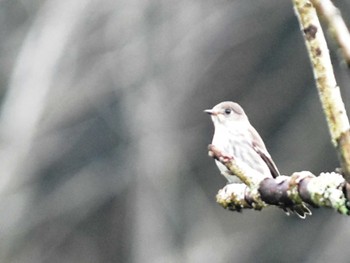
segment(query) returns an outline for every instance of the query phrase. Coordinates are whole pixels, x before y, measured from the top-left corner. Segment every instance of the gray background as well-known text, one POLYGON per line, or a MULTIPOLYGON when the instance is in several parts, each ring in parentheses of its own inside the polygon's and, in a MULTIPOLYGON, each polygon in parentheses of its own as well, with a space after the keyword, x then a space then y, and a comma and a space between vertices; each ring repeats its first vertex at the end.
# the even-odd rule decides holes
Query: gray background
MULTIPOLYGON (((280 262, 349 262, 349 218, 325 209, 313 209, 313 216, 303 221, 294 216, 288 217, 276 208, 268 208, 261 212, 249 211, 234 213, 225 210, 215 203, 216 192, 226 184, 213 162, 206 154, 213 132, 212 122, 202 111, 224 100, 234 100, 241 104, 264 139, 271 154, 283 175, 306 169, 316 173, 333 170, 338 165, 320 105, 299 27, 290 1, 167 0, 78 0, 70 1, 48 0, 0 0, 0 102, 0 262, 280 262)), ((337 76, 346 104, 349 104, 349 73, 342 63, 334 44, 329 42, 337 76)), ((349 25, 350 1, 336 1, 349 25)))

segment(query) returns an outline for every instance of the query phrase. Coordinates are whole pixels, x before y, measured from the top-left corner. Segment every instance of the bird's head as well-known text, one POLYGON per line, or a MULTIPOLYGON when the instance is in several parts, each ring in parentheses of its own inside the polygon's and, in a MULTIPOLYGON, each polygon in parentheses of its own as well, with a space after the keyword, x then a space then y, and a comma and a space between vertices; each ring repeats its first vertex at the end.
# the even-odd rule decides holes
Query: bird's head
POLYGON ((211 109, 208 109, 203 112, 205 112, 211 115, 211 118, 216 128, 219 125, 231 126, 235 126, 239 124, 243 125, 248 122, 249 123, 248 119, 244 111, 240 105, 234 102, 229 101, 225 101, 218 104, 211 109))

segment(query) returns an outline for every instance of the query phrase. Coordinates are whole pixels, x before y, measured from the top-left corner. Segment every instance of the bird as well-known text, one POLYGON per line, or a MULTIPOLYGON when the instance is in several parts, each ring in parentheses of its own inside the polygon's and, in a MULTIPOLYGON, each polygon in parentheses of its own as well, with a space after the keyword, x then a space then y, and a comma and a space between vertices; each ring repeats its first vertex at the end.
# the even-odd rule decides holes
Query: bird
MULTIPOLYGON (((241 171, 253 178, 275 178, 281 175, 277 167, 268 151, 262 138, 250 122, 242 107, 238 103, 230 101, 225 101, 218 104, 212 108, 203 111, 210 114, 214 127, 214 134, 212 144, 226 156, 231 156, 241 171)), ((215 160, 217 166, 223 176, 227 179, 228 183, 244 183, 224 165, 219 160, 215 160)), ((290 206, 288 210, 284 207, 281 208, 289 215, 289 210, 296 213, 299 217, 304 218, 309 214, 311 215, 311 212, 304 203, 290 206)))

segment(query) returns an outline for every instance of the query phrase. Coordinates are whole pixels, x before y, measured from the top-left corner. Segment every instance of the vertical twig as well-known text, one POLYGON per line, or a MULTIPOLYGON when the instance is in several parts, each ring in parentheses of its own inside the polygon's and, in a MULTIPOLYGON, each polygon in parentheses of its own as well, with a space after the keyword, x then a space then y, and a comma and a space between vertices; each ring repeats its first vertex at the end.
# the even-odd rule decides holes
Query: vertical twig
POLYGON ((297 17, 301 27, 311 63, 316 84, 324 112, 325 113, 331 136, 333 144, 339 153, 339 157, 344 177, 350 183, 350 141, 349 122, 341 96, 340 91, 335 78, 327 44, 315 9, 310 0, 293 0, 294 8, 297 17))
POLYGON ((344 21, 338 8, 335 7, 333 3, 329 0, 311 0, 316 9, 317 12, 326 23, 329 31, 342 52, 342 56, 349 67, 350 67, 350 36, 349 31, 344 21))
MULTIPOLYGON (((1 144, 0 153, 0 162, 1 166, 0 175, 0 196, 2 197, 17 187, 28 179, 26 172, 21 171, 23 163, 29 152, 37 131, 47 103, 47 96, 54 79, 53 74, 55 71, 58 63, 63 56, 69 39, 74 31, 79 20, 78 18, 84 14, 86 0, 74 1, 70 4, 65 3, 59 4, 52 0, 45 3, 38 14, 38 18, 33 24, 24 42, 17 59, 13 74, 10 81, 8 91, 3 101, 0 117, 0 140, 1 144)), ((12 206, 9 209, 15 210, 12 206)))

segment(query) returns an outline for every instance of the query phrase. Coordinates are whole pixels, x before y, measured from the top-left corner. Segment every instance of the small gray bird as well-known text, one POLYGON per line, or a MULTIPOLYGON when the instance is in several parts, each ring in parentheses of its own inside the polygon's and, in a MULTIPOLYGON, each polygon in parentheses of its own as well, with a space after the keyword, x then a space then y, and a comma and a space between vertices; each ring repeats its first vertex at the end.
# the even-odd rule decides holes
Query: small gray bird
MULTIPOLYGON (((280 175, 278 169, 267 150, 263 140, 255 129, 250 123, 247 116, 241 106, 234 102, 226 101, 218 104, 211 109, 205 110, 206 113, 210 114, 215 128, 212 144, 226 155, 234 157, 234 160, 238 167, 252 178, 257 178, 261 177, 268 178, 275 178, 280 175)), ((229 183, 237 183, 242 182, 220 162, 216 160, 216 163, 221 173, 225 176, 229 183)), ((311 214, 310 210, 305 205, 297 205, 290 208, 290 210, 298 214, 300 218, 305 218, 306 214, 311 214)))

